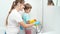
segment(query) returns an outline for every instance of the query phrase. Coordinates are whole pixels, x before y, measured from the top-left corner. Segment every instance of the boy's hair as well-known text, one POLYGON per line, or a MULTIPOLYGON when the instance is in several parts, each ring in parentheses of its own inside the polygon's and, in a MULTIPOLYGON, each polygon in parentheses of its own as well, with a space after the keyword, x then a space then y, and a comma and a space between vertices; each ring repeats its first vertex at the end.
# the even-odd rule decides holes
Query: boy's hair
POLYGON ((25 6, 24 10, 32 9, 32 6, 28 3, 26 3, 25 6))

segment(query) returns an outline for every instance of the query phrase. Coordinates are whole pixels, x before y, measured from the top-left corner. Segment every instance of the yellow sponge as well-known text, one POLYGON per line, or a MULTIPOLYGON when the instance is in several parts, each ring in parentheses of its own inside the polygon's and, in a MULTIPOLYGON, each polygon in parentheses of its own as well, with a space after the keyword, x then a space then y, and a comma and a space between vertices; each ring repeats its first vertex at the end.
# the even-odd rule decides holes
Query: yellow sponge
MULTIPOLYGON (((33 19, 31 21, 30 19, 30 24, 36 23, 34 22, 40 23, 40 22, 33 19)), ((38 26, 38 24, 35 24, 35 26, 38 26)))
POLYGON ((30 19, 30 24, 34 24, 32 23, 36 22, 33 18, 31 21, 30 19))

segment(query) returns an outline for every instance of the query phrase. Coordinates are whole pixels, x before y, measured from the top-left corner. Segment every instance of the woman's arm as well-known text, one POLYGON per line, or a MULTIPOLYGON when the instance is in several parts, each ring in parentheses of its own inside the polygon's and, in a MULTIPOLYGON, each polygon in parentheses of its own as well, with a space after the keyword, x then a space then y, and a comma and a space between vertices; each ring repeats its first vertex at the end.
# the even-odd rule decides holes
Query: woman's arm
POLYGON ((35 24, 26 24, 23 22, 18 23, 25 28, 27 28, 33 26, 35 24))

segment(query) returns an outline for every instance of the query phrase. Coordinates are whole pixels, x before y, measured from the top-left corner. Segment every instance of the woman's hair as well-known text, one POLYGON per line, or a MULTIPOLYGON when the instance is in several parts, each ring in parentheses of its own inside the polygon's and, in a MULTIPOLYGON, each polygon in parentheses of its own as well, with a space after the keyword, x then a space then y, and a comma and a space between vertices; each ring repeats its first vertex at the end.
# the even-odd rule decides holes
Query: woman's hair
POLYGON ((32 6, 28 3, 26 3, 25 6, 24 10, 32 9, 32 6))
POLYGON ((12 10, 13 8, 14 10, 14 8, 17 4, 19 1, 22 5, 25 1, 23 0, 15 0, 15 2, 14 0, 11 8, 6 19, 6 25, 8 25, 8 17, 12 10))
POLYGON ((48 5, 52 5, 50 4, 54 5, 53 1, 52 0, 48 0, 48 5))

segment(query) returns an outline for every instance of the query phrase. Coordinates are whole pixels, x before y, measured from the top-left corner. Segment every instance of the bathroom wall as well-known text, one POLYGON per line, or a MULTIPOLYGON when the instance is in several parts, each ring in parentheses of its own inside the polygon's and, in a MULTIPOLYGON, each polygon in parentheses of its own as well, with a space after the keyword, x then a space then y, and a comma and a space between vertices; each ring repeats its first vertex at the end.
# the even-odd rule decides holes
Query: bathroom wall
POLYGON ((60 6, 60 0, 58 0, 58 6, 60 6))

